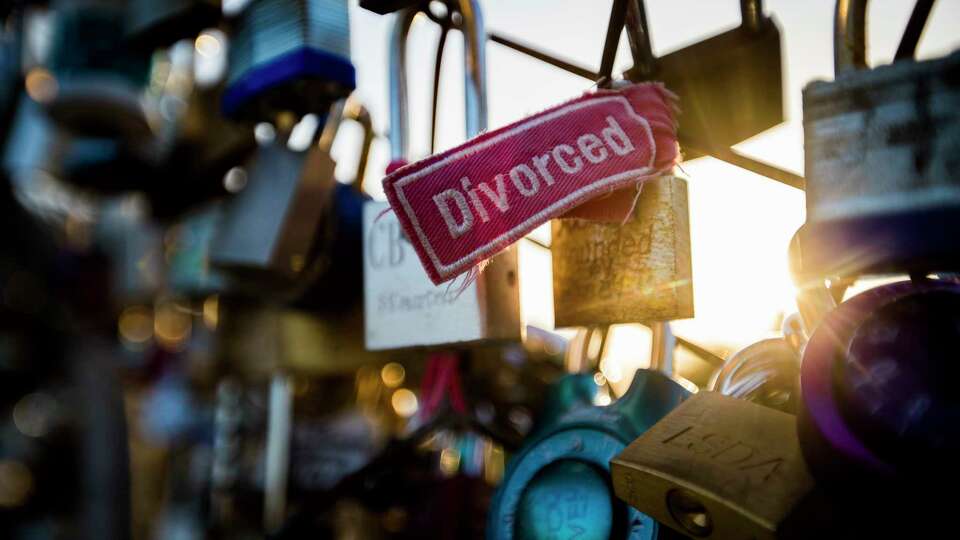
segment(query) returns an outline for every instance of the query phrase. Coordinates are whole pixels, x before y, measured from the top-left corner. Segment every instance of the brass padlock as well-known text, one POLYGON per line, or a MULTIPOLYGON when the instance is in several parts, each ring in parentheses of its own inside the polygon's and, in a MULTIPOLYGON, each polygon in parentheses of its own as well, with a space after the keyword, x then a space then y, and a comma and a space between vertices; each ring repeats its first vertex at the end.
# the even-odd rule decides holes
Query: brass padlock
POLYGON ((555 318, 557 327, 661 321, 693 317, 694 312, 687 189, 686 181, 675 176, 664 176, 644 183, 631 221, 624 223, 604 223, 575 219, 554 220, 552 226, 552 245, 555 318))
MULTIPOLYGON (((364 274, 366 345, 368 349, 384 349, 472 342, 491 339, 518 339, 521 331, 516 246, 493 258, 473 282, 456 281, 452 284, 434 285, 426 274, 409 242, 405 239, 395 216, 384 212, 389 206, 384 202, 369 202, 364 209, 364 274)), ((486 106, 484 49, 485 41, 479 4, 474 0, 460 0, 458 7, 464 21, 466 88, 466 135, 471 138, 486 129, 486 106)), ((406 37, 418 9, 403 10, 397 17, 392 36, 390 55, 391 137, 392 157, 396 160, 407 158, 406 37)))
POLYGON ((839 0, 836 7, 834 44, 835 80, 810 82, 803 90, 807 222, 799 234, 799 271, 809 277, 855 276, 870 273, 950 271, 960 267, 955 242, 942 231, 955 229, 960 220, 960 182, 954 160, 960 149, 960 91, 955 82, 960 73, 960 51, 941 58, 920 62, 908 59, 867 70, 865 47, 867 0, 839 0))
POLYGON ((809 538, 813 532, 828 532, 834 514, 826 496, 817 487, 805 464, 796 432, 796 418, 792 415, 713 392, 700 392, 681 404, 632 443, 611 462, 614 489, 618 497, 665 525, 696 538, 734 539, 809 538))

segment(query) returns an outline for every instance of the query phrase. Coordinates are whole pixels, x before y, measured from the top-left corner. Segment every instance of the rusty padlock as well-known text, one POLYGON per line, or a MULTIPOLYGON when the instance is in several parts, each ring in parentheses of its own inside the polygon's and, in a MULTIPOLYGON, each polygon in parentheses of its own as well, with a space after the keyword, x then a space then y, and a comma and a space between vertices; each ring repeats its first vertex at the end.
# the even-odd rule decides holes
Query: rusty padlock
POLYGON ((557 327, 661 321, 693 317, 694 312, 687 189, 686 181, 675 176, 664 176, 647 182, 643 186, 631 221, 624 223, 603 223, 578 219, 555 219, 552 224, 552 245, 555 318, 557 327))
MULTIPOLYGON (((388 207, 387 202, 369 202, 364 209, 364 273, 366 345, 370 349, 392 349, 408 347, 473 342, 492 339, 518 339, 521 332, 516 247, 512 247, 492 259, 474 282, 456 282, 439 286, 433 284, 422 267, 412 247, 402 233, 399 222, 393 214, 384 212, 388 207)), ((484 52, 485 40, 481 12, 477 0, 460 0, 456 7, 463 18, 466 83, 465 87, 466 135, 471 138, 486 129, 486 100, 484 52)), ((393 160, 407 159, 408 115, 406 76, 407 59, 406 44, 409 28, 419 10, 411 8, 403 11, 396 18, 391 39, 390 60, 391 147, 393 160)))
POLYGON ((866 64, 866 0, 840 0, 836 4, 834 46, 835 80, 810 82, 803 90, 807 221, 799 235, 799 272, 804 276, 855 276, 870 273, 951 271, 960 267, 960 259, 953 240, 942 232, 954 229, 960 221, 960 178, 956 170, 956 156, 960 150, 960 89, 955 82, 960 74, 960 51, 938 59, 920 62, 909 59, 870 69, 866 64))

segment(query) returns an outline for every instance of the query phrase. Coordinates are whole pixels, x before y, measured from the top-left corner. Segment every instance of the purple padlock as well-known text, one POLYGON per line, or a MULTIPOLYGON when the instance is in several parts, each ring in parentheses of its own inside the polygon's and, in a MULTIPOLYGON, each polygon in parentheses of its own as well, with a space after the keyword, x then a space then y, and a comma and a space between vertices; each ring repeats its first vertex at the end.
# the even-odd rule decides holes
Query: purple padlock
POLYGON ((957 378, 953 374, 960 366, 948 355, 960 337, 960 284, 942 280, 917 280, 883 285, 855 296, 831 311, 817 328, 806 346, 801 371, 801 395, 803 403, 798 419, 801 447, 813 473, 825 481, 892 480, 907 481, 924 471, 946 472, 943 465, 960 447, 960 402, 952 385, 957 378))

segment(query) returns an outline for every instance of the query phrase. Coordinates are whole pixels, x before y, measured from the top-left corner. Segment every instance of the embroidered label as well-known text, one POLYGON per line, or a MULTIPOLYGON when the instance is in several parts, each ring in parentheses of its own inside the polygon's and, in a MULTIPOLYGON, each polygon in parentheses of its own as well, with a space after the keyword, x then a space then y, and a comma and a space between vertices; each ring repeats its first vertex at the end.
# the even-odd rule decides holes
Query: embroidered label
POLYGON ((539 225, 591 199, 659 175, 673 165, 678 156, 672 95, 657 83, 643 83, 616 90, 600 90, 473 139, 456 148, 403 167, 388 175, 383 182, 388 200, 432 281, 440 285, 509 246, 539 225))

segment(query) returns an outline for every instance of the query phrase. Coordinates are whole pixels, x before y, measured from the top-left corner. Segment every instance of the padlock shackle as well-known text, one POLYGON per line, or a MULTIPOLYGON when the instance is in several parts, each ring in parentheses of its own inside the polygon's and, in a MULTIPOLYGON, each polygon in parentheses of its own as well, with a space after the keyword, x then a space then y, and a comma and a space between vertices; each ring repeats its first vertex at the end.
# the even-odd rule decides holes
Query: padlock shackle
POLYGON ((741 22, 741 26, 746 28, 752 32, 756 32, 760 31, 764 24, 763 5, 762 0, 740 0, 741 22))
MULTIPOLYGON (((644 0, 628 0, 626 10, 625 27, 633 58, 634 65, 631 69, 640 80, 645 80, 653 77, 656 70, 656 58, 652 51, 650 34, 644 7, 644 0)), ((762 0, 740 0, 741 26, 752 32, 759 32, 764 26, 763 4, 762 0)))
POLYGON ((354 178, 354 186, 357 190, 362 192, 362 184, 369 159, 369 153, 375 136, 370 115, 368 111, 356 97, 356 93, 344 100, 338 100, 332 104, 319 136, 318 147, 323 151, 329 153, 343 120, 352 120, 358 123, 363 130, 363 137, 354 178))
MULTIPOLYGON (((465 116, 467 139, 487 129, 487 108, 485 54, 486 35, 481 11, 478 0, 456 0, 453 7, 463 20, 458 26, 464 38, 465 116)), ((409 159, 409 111, 407 77, 407 56, 406 45, 411 25, 420 10, 416 8, 407 8, 397 13, 389 42, 389 87, 391 159, 409 159)))
POLYGON ((835 8, 834 29, 834 52, 835 76, 845 72, 866 68, 866 20, 867 0, 837 0, 835 8))
POLYGON ((674 337, 669 322, 657 322, 649 325, 652 332, 650 365, 650 369, 656 370, 672 377, 674 373, 673 359, 676 346, 676 341, 674 337))
POLYGON ((368 110, 357 100, 348 99, 344 109, 344 118, 357 122, 363 130, 363 137, 354 178, 354 186, 357 191, 364 192, 363 187, 363 183, 367 167, 369 160, 369 156, 373 141, 375 137, 371 117, 368 110))

